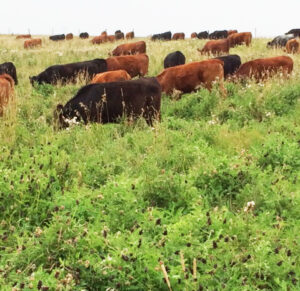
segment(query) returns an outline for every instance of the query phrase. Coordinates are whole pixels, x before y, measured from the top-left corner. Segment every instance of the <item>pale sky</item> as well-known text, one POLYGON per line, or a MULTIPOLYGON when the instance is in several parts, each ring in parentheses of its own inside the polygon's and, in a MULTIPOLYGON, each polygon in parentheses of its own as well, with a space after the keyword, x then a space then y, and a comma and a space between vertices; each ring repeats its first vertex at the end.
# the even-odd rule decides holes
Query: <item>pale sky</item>
POLYGON ((228 29, 236 29, 241 32, 246 31, 251 31, 255 37, 272 37, 286 32, 292 28, 300 28, 300 0, 251 0, 247 1, 229 0, 187 0, 183 1, 175 0, 108 0, 104 1, 90 0, 10 0, 3 0, 1 4, 0 17, 1 21, 0 34, 14 33, 16 34, 25 33, 50 35, 71 32, 75 35, 86 30, 90 35, 99 35, 103 30, 107 30, 108 34, 113 34, 118 28, 124 32, 134 30, 136 36, 147 36, 169 30, 173 33, 184 32, 188 38, 192 32, 209 31, 228 29))

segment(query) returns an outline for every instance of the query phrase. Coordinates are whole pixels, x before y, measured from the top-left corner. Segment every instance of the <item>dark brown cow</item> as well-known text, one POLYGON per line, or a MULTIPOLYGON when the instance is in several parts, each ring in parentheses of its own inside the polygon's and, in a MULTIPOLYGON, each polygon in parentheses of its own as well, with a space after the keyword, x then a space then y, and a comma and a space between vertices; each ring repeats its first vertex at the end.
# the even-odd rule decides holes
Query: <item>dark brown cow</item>
POLYGON ((280 56, 278 57, 274 57, 258 59, 253 60, 242 64, 238 71, 236 73, 234 77, 238 79, 253 78, 257 81, 260 81, 272 76, 277 73, 282 72, 285 77, 292 72, 293 68, 293 61, 290 57, 286 56, 280 56))
POLYGON ((219 60, 214 59, 198 62, 194 62, 165 69, 162 73, 157 76, 158 81, 162 87, 162 91, 169 95, 173 92, 174 89, 178 90, 184 93, 189 93, 195 90, 201 85, 211 91, 212 86, 215 81, 219 81, 220 89, 225 97, 226 95, 226 91, 223 84, 224 74, 223 66, 223 62, 219 60))
POLYGON ((95 37, 91 40, 92 44, 99 44, 107 42, 107 35, 99 35, 101 36, 97 36, 95 37))
POLYGON ((91 83, 93 84, 98 83, 102 83, 113 82, 122 81, 131 80, 131 78, 129 74, 124 70, 117 70, 115 71, 110 71, 102 73, 97 74, 92 80, 91 83))
POLYGON ((31 38, 31 35, 29 34, 21 34, 23 35, 19 35, 15 38, 18 39, 31 38))
POLYGON ((212 40, 207 42, 201 50, 199 48, 198 50, 202 55, 205 54, 211 55, 209 54, 211 53, 214 55, 218 55, 223 54, 221 53, 228 54, 229 52, 229 44, 228 39, 221 39, 219 40, 212 40))
POLYGON ((137 41, 139 42, 129 43, 123 44, 118 46, 112 51, 112 55, 115 56, 127 55, 142 54, 146 53, 146 43, 143 41, 137 41))
POLYGON ((68 33, 66 36, 66 40, 70 40, 73 39, 73 34, 72 33, 68 33))
POLYGON ((192 40, 193 38, 197 38, 197 33, 195 32, 194 31, 191 35, 192 40))
POLYGON ((30 39, 25 41, 24 43, 24 47, 25 49, 37 47, 37 46, 41 46, 42 44, 42 40, 39 38, 35 39, 30 39))
POLYGON ((230 34, 238 33, 238 31, 236 30, 228 30, 228 36, 232 35, 230 34))
POLYGON ((0 74, 0 116, 3 116, 4 108, 6 107, 13 96, 14 94, 14 81, 10 75, 6 74, 2 74, 1 76, 0 74))
POLYGON ((172 39, 173 40, 184 40, 185 38, 185 34, 183 33, 174 33, 172 39))
POLYGON ((286 52, 292 54, 299 53, 299 45, 300 45, 298 41, 296 39, 292 39, 288 41, 286 45, 286 52))
POLYGON ((228 37, 229 44, 230 48, 232 48, 239 45, 246 44, 246 46, 249 46, 251 44, 252 38, 252 33, 250 32, 244 32, 242 33, 234 33, 229 36, 228 37))
POLYGON ((149 59, 147 55, 145 54, 139 54, 137 55, 119 56, 107 58, 106 60, 107 64, 107 71, 123 70, 127 71, 127 72, 132 78, 136 76, 145 76, 148 71, 149 59))
POLYGON ((134 31, 126 33, 126 39, 133 39, 134 37, 134 31))

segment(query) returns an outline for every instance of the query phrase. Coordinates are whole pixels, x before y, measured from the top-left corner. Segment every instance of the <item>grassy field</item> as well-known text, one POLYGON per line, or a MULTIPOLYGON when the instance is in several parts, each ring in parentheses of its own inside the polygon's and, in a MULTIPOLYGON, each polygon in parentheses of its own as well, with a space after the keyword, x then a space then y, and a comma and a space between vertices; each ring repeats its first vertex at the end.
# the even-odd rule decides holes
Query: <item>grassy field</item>
MULTIPOLYGON (((282 80, 279 76, 262 84, 251 82, 240 84, 225 82, 229 97, 224 100, 216 88, 211 93, 204 89, 184 95, 178 102, 164 95, 162 102, 162 121, 151 128, 142 119, 134 123, 81 125, 59 132, 53 131, 53 111, 57 103, 66 103, 84 83, 59 87, 48 85, 31 88, 28 77, 39 73, 51 65, 106 57, 116 44, 92 45, 89 41, 77 39, 55 43, 44 38, 42 49, 23 50, 23 40, 15 40, 13 36, 2 36, 0 40, 0 63, 11 60, 16 65, 19 81, 14 102, 0 122, 0 290, 169 290, 162 270, 165 266, 172 290, 300 290, 300 180, 300 55, 293 56, 294 72, 289 80, 282 80)), ((181 49, 188 62, 206 59, 195 50, 202 47, 205 41, 195 40, 164 42, 151 42, 147 39, 147 53, 150 59, 149 76, 153 76, 162 71, 164 57, 170 52, 181 49)), ((266 48, 267 39, 254 39, 252 46, 235 48, 230 51, 240 55, 243 62, 260 57, 284 55, 282 50, 270 50, 266 48)))

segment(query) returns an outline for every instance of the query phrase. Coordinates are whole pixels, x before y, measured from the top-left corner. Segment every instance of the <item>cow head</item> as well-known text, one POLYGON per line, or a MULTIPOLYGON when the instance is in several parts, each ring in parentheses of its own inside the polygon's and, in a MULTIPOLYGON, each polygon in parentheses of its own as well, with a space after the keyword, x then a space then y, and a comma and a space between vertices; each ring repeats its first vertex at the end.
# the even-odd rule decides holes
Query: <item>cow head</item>
POLYGON ((54 121, 54 127, 56 130, 68 127, 70 125, 66 122, 65 121, 65 117, 64 119, 63 112, 64 106, 62 104, 58 104, 56 108, 53 113, 54 121))
POLYGON ((34 83, 38 81, 38 80, 37 76, 31 76, 33 77, 29 77, 30 82, 33 87, 34 85, 34 83))

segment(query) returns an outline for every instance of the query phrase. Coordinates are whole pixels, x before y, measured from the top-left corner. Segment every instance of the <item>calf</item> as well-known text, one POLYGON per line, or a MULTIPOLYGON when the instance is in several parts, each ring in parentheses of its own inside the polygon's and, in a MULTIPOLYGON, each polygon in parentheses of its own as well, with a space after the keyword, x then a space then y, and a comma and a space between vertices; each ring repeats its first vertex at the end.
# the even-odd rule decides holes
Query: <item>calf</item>
POLYGON ((146 43, 143 41, 138 41, 138 42, 122 44, 117 47, 112 51, 112 55, 115 56, 127 55, 142 54, 146 53, 146 43))
POLYGON ((59 81, 63 84, 70 82, 76 82, 80 74, 84 74, 88 82, 95 75, 99 73, 107 71, 107 65, 105 59, 93 59, 95 60, 67 64, 61 65, 56 65, 48 67, 45 71, 41 72, 38 76, 29 77, 31 83, 33 86, 35 82, 39 84, 46 83, 56 85, 59 81))
POLYGON ((91 82, 91 84, 100 83, 116 82, 121 81, 131 80, 131 78, 129 74, 124 70, 117 70, 115 71, 110 71, 102 73, 95 75, 91 82))
POLYGON ((139 54, 137 55, 119 56, 107 58, 106 60, 107 64, 107 69, 108 71, 121 70, 125 70, 132 78, 136 76, 145 76, 148 71, 149 61, 149 57, 145 54, 139 54))
POLYGON ((182 52, 178 51, 175 51, 175 52, 168 54, 164 60, 164 67, 165 69, 171 67, 173 67, 179 65, 185 64, 185 57, 182 52))
POLYGON ((257 81, 261 81, 277 73, 281 72, 286 76, 292 72, 293 68, 293 61, 290 57, 286 56, 280 56, 278 57, 273 57, 260 59, 256 59, 242 64, 238 71, 236 72, 235 77, 238 79, 253 78, 257 81))
POLYGON ((0 74, 0 116, 3 116, 4 110, 5 108, 8 104, 10 100, 13 96, 14 92, 14 81, 10 75, 6 74, 2 74, 1 76, 0 74))
POLYGON ((73 34, 72 33, 68 33, 66 36, 66 40, 70 40, 73 39, 73 34))
POLYGON ((194 31, 191 35, 191 37, 192 39, 197 38, 197 33, 195 32, 194 31))
POLYGON ((83 121, 85 124, 89 122, 107 123, 112 122, 119 122, 124 115, 135 119, 139 117, 144 117, 149 125, 152 125, 153 121, 160 116, 161 92, 161 87, 155 78, 140 78, 142 79, 119 82, 115 82, 98 84, 91 84, 81 88, 73 98, 67 102, 65 106, 59 104, 54 113, 54 120, 58 128, 63 128, 68 127, 71 121, 83 121))
POLYGON ((162 73, 157 76, 158 81, 161 85, 162 91, 169 95, 173 92, 174 89, 178 90, 184 93, 189 93, 195 90, 201 85, 211 91, 212 86, 215 81, 219 81, 220 89, 225 97, 226 93, 223 83, 224 76, 223 63, 222 61, 216 59, 212 59, 199 62, 194 62, 165 69, 162 73))

